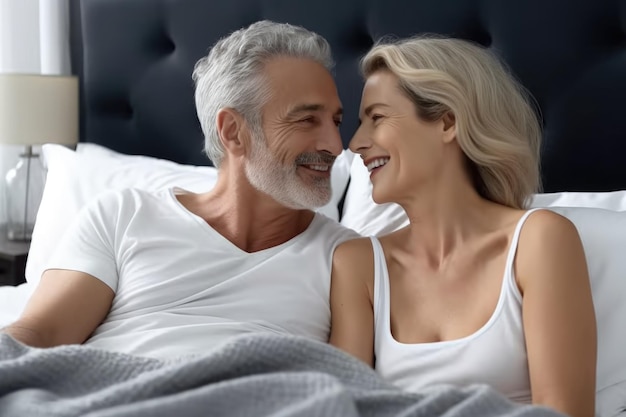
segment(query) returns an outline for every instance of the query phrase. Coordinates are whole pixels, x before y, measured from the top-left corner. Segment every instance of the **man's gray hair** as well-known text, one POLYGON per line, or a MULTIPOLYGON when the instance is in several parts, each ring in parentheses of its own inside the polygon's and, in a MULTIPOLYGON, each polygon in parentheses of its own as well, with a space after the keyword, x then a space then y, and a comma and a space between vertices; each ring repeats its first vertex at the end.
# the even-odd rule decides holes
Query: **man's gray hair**
POLYGON ((224 156, 224 150, 217 131, 216 118, 219 111, 224 108, 232 108, 241 114, 255 134, 262 133, 261 109, 270 97, 271 93, 264 78, 263 65, 274 57, 288 57, 310 59, 331 70, 334 65, 329 44, 322 36, 298 26, 264 20, 238 30, 219 40, 213 47, 207 56, 202 58, 196 63, 193 73, 193 79, 196 85, 195 100, 198 116, 205 138, 205 151, 216 167, 220 165, 224 156))

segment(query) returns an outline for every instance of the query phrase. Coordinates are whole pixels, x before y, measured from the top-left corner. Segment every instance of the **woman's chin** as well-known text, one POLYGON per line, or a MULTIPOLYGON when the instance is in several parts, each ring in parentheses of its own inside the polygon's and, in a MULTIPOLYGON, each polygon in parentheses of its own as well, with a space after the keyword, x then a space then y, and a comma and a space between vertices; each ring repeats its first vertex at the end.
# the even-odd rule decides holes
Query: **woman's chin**
POLYGON ((387 192, 376 191, 375 187, 372 191, 372 197, 373 201, 377 204, 381 204, 394 203, 395 201, 391 195, 387 192))

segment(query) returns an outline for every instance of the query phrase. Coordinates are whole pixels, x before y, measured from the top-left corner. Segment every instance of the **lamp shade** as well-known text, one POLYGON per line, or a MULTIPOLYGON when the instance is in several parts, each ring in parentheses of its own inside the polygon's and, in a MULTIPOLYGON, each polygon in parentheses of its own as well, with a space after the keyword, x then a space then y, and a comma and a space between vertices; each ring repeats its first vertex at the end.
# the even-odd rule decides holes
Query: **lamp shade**
POLYGON ((78 142, 78 78, 73 76, 42 75, 34 74, 0 74, 0 144, 8 144, 29 146, 50 143, 73 145, 78 142))

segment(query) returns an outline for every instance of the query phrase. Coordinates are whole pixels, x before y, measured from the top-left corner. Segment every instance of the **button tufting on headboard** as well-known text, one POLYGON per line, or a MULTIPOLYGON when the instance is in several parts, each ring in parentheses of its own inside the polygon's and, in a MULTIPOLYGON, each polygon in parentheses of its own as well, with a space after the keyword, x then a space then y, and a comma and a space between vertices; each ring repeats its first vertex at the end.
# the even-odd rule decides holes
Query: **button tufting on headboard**
POLYGON ((626 38, 626 0, 621 0, 618 7, 619 11, 617 14, 621 23, 621 25, 622 31, 626 38))
POLYGON ((171 54, 176 50, 176 46, 172 38, 167 35, 166 33, 162 33, 155 41, 155 47, 158 51, 159 54, 163 55, 167 55, 171 54))
POLYGON ((344 35, 345 37, 343 41, 346 45, 349 45, 349 49, 352 49, 356 54, 360 56, 366 53, 374 44, 374 39, 372 35, 364 25, 360 22, 357 24, 353 24, 346 28, 344 35))
POLYGON ((342 136, 347 145, 357 125, 357 112, 363 83, 358 73, 358 61, 374 42, 386 35, 405 37, 420 33, 436 33, 468 39, 489 47, 502 58, 538 102, 545 125, 543 156, 544 187, 548 191, 626 189, 626 0, 573 1, 569 0, 457 0, 453 1, 399 0, 319 0, 312 2, 277 0, 234 0, 227 2, 200 0, 70 0, 72 12, 73 65, 81 77, 82 97, 81 140, 97 142, 126 153, 141 153, 193 164, 209 164, 202 152, 203 138, 195 112, 191 74, 194 65, 218 38, 262 18, 302 25, 325 36, 331 44, 337 65, 334 72, 345 111, 342 136))

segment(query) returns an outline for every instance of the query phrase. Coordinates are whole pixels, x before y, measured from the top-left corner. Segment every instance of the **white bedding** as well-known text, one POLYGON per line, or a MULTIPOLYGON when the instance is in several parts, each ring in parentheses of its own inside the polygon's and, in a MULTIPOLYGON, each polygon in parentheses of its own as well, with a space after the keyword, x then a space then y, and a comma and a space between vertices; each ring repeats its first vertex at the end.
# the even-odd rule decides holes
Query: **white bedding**
MULTIPOLYGON (((581 232, 593 277, 594 300, 599 321, 599 333, 598 416, 614 416, 626 405, 626 362, 623 327, 626 314, 624 301, 626 286, 626 270, 624 257, 626 217, 626 191, 603 193, 559 193, 536 195, 532 206, 555 207, 569 215, 581 232), (595 210, 567 209, 563 207, 593 207, 595 210)), ((70 221, 76 213, 97 190, 132 186, 125 166, 143 163, 152 176, 151 187, 184 177, 196 181, 185 188, 206 187, 207 176, 193 172, 196 168, 179 166, 145 157, 126 157, 114 164, 119 156, 93 146, 82 154, 91 173, 107 173, 107 178, 98 177, 96 183, 90 175, 72 175, 71 178, 91 178, 89 182, 75 187, 68 187, 72 182, 62 181, 54 188, 55 181, 48 181, 41 207, 34 233, 26 276, 28 283, 16 287, 0 286, 0 328, 14 322, 21 313, 34 289, 44 260, 55 243, 46 237, 58 235, 58 230, 63 230, 65 221, 70 221), (96 165, 94 158, 105 159, 96 165), (70 211, 71 201, 76 206, 70 211), (42 209, 47 207, 47 213, 41 213, 42 209), (56 204, 43 204, 49 200, 56 204), (153 180, 157 174, 159 181, 153 180)), ((349 175, 351 179, 345 201, 342 223, 364 235, 377 235, 406 223, 403 211, 394 205, 376 205, 372 200, 368 174, 359 158, 353 163, 352 155, 347 151, 337 177, 340 183, 332 203, 335 208, 349 175)), ((48 180, 55 165, 62 171, 72 167, 67 160, 68 155, 78 158, 80 154, 62 148, 58 153, 62 158, 48 166, 48 180)), ((52 152, 55 145, 47 145, 52 152)))
POLYGON ((22 311, 35 286, 33 283, 25 283, 18 286, 0 286, 0 328, 4 327, 16 320, 22 311))

